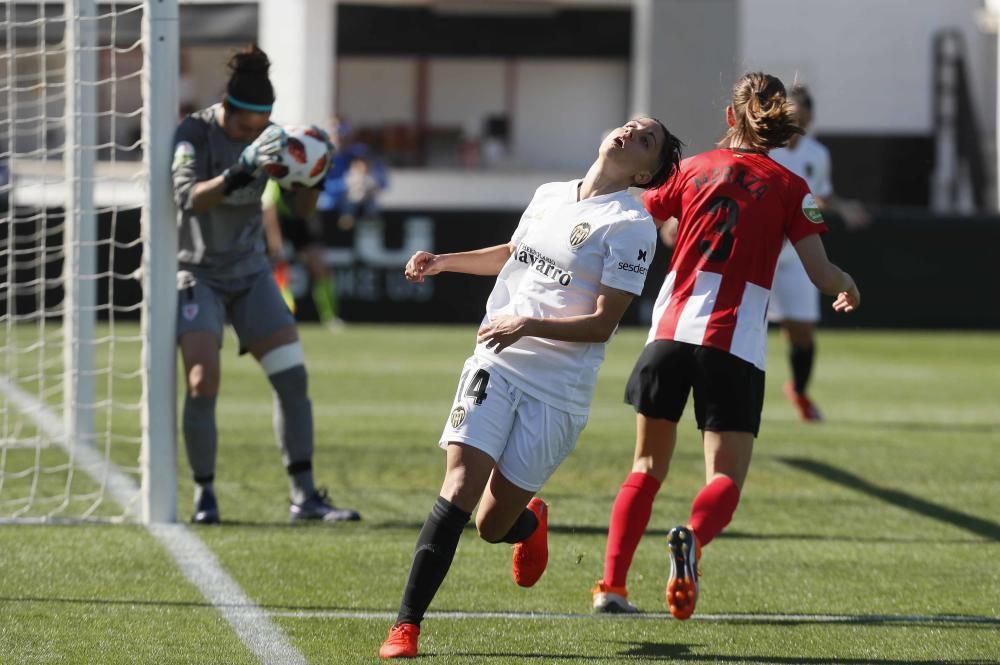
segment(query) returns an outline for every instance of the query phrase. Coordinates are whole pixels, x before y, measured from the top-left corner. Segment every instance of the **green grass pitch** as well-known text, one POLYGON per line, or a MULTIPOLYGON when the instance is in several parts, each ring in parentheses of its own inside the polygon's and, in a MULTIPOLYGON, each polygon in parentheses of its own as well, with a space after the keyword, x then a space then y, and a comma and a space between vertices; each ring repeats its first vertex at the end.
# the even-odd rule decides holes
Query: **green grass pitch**
MULTIPOLYGON (((420 662, 465 664, 744 663, 884 665, 1000 663, 1000 334, 821 331, 813 394, 828 420, 818 426, 799 423, 780 390, 787 374, 784 341, 773 334, 764 421, 744 496, 732 525, 704 552, 702 590, 695 619, 681 623, 663 617, 589 618, 590 587, 600 575, 610 504, 631 463, 634 418, 620 397, 645 332, 631 328, 611 343, 587 427, 575 451, 540 493, 551 504, 550 567, 535 589, 519 589, 510 579, 510 547, 480 542, 470 528, 463 538, 453 566, 423 625, 420 662)), ((285 477, 271 430, 270 396, 266 380, 251 359, 236 357, 232 338, 226 340, 219 411, 220 451, 217 486, 224 526, 193 529, 252 600, 269 615, 309 663, 373 663, 397 606, 419 526, 434 502, 445 460, 436 445, 464 359, 473 347, 474 327, 351 326, 336 334, 304 326, 317 437, 316 472, 337 503, 361 509, 365 520, 356 524, 288 526, 285 477)), ((87 524, 75 526, 0 526, 0 663, 254 663, 255 657, 149 533, 140 526, 87 524)), ((674 461, 629 577, 630 598, 647 613, 663 613, 662 594, 669 568, 662 543, 666 529, 686 518, 690 501, 703 480, 702 452, 689 403, 674 461)), ((189 517, 191 492, 181 443, 179 516, 189 517)))

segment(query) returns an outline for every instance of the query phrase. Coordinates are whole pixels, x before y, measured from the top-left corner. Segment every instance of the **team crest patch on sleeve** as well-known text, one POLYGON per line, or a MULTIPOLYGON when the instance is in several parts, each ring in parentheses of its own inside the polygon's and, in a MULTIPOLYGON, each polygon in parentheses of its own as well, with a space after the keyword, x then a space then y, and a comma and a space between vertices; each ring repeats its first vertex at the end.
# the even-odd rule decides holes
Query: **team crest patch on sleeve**
POLYGON ((195 157, 195 150, 193 145, 189 142, 185 141, 181 141, 176 144, 172 165, 172 169, 176 169, 187 165, 194 161, 195 157))
POLYGON ((802 210, 805 217, 811 222, 817 224, 823 223, 823 216, 814 197, 811 193, 807 193, 803 199, 802 204, 802 210))
POLYGON ((585 222, 582 222, 573 227, 569 237, 569 244, 572 249, 579 247, 589 236, 591 232, 591 227, 589 223, 585 222))
POLYGON ((450 423, 453 429, 459 428, 464 422, 466 418, 466 411, 464 407, 460 406, 456 406, 450 414, 450 423))

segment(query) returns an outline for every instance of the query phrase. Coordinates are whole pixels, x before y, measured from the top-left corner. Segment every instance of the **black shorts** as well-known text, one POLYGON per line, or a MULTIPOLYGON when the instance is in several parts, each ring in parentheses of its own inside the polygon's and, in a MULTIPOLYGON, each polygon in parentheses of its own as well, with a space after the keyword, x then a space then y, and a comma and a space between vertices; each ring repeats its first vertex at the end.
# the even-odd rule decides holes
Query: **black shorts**
POLYGON ((625 401, 644 416, 678 422, 683 412, 689 394, 693 388, 696 420, 699 430, 718 431, 750 432, 756 437, 759 431, 764 394, 765 373, 754 365, 722 350, 676 341, 656 340, 646 345, 636 364, 626 386, 625 401))
POLYGON ((322 239, 317 231, 310 222, 302 218, 294 217, 279 216, 279 224, 282 236, 286 241, 291 243, 296 252, 300 252, 312 245, 322 244, 322 239))

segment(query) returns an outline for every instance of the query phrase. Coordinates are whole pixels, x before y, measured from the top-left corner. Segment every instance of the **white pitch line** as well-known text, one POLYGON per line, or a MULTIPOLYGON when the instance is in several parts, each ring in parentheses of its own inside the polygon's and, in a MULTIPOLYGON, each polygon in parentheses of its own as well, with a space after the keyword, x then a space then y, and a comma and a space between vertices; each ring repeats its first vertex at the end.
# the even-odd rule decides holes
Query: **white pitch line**
POLYGON ((49 407, 30 394, 24 391, 8 378, 0 375, 0 390, 17 409, 29 418, 54 442, 60 445, 70 456, 75 466, 84 470, 99 484, 107 488, 112 498, 135 518, 135 499, 138 490, 135 481, 104 458, 93 446, 71 441, 64 433, 63 422, 49 407), (103 474, 98 470, 105 470, 103 474))
MULTIPOLYGON (((720 614, 693 614, 691 620, 711 622, 784 623, 873 624, 883 623, 904 624, 948 623, 959 624, 1000 624, 1000 617, 965 615, 887 615, 883 614, 861 615, 795 614, 724 613, 720 614)), ((587 613, 509 612, 439 611, 427 613, 426 619, 485 619, 566 621, 575 620, 603 620, 609 618, 618 618, 630 620, 672 620, 670 613, 609 614, 599 615, 587 613)), ((334 610, 317 610, 313 611, 268 611, 270 617, 300 619, 368 619, 395 620, 395 612, 382 612, 334 610)))
MULTIPOLYGON (((211 550, 184 524, 150 524, 145 527, 171 555, 184 575, 229 623, 239 638, 264 665, 308 665, 305 657, 290 643, 285 635, 224 570, 211 550)), ((0 377, 0 391, 23 413, 33 419, 41 430, 70 453, 75 462, 99 483, 104 482, 114 500, 124 507, 130 505, 139 491, 137 483, 91 446, 72 442, 65 436, 62 422, 49 407, 21 389, 5 377, 0 377)))

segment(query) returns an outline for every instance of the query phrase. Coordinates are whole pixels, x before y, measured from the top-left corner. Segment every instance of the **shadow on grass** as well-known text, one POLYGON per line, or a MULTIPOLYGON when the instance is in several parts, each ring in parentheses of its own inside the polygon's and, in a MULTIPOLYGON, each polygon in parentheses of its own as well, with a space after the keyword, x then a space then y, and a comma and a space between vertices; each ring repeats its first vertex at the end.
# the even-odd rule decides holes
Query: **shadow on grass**
MULTIPOLYGON (((827 625, 897 626, 932 626, 938 628, 988 629, 994 632, 1000 625, 1000 617, 946 614, 934 615, 875 614, 842 615, 830 614, 813 614, 795 615, 747 613, 741 614, 697 615, 691 620, 695 623, 774 626, 827 625)), ((279 615, 290 613, 287 618, 336 620, 341 619, 390 620, 395 612, 386 608, 326 605, 262 604, 254 605, 231 603, 214 605, 206 601, 195 601, 107 598, 23 597, 0 597, 0 603, 12 604, 61 604, 86 606, 178 608, 231 609, 252 608, 279 615)), ((503 618, 536 621, 576 621, 585 623, 611 621, 637 622, 642 621, 671 621, 669 615, 662 613, 643 613, 635 615, 595 615, 588 613, 572 614, 537 612, 475 611, 442 608, 428 612, 427 619, 436 621, 503 618)))
MULTIPOLYGON (((685 661, 693 659, 698 660, 711 660, 712 657, 695 655, 690 652, 690 646, 682 644, 650 643, 646 642, 619 653, 618 657, 631 659, 640 658, 652 660, 685 661)), ((461 657, 496 658, 513 658, 520 662, 535 660, 546 662, 557 662, 563 660, 581 661, 608 662, 608 656, 576 653, 548 653, 498 652, 494 653, 478 652, 460 652, 453 655, 461 657)))
POLYGON ((950 663, 956 665, 996 665, 996 661, 976 660, 915 660, 911 659, 903 660, 888 658, 822 658, 803 656, 730 656, 718 654, 692 653, 688 645, 651 642, 641 642, 623 650, 618 655, 623 658, 641 658, 651 660, 666 660, 680 662, 745 663, 802 665, 914 665, 950 663))
POLYGON ((1000 424, 992 423, 953 423, 927 422, 863 420, 843 420, 838 418, 830 421, 833 426, 852 428, 863 428, 867 430, 880 429, 890 429, 903 431, 981 434, 987 434, 1000 432, 1000 424))
MULTIPOLYGON (((940 664, 967 665, 997 665, 997 661, 963 659, 959 660, 923 660, 883 658, 822 658, 803 656, 768 656, 727 655, 691 652, 691 648, 703 646, 676 643, 641 642, 633 644, 617 654, 618 659, 639 659, 645 661, 733 663, 759 663, 765 665, 923 665, 940 664)), ((454 654, 461 657, 516 658, 520 663, 535 660, 550 662, 569 660, 607 662, 607 657, 585 654, 559 653, 508 653, 463 652, 454 654)), ((623 645, 631 643, 616 642, 623 645)))
POLYGON ((818 461, 802 458, 778 458, 787 465, 815 475, 829 481, 863 493, 890 504, 957 527, 981 537, 1000 542, 1000 524, 940 505, 900 491, 877 486, 862 478, 842 469, 818 461))
MULTIPOLYGON (((982 540, 977 538, 960 539, 943 537, 936 539, 918 536, 898 537, 884 535, 874 536, 864 536, 840 534, 774 533, 755 533, 727 530, 717 537, 723 539, 762 541, 810 541, 827 542, 892 543, 951 544, 963 543, 970 544, 980 544, 982 540)), ((550 522, 548 527, 549 533, 586 536, 607 537, 607 525, 558 524, 550 522)), ((422 528, 422 522, 389 520, 386 521, 366 523, 365 528, 376 530, 401 530, 417 532, 422 528)), ((648 528, 644 533, 644 537, 666 537, 670 528, 648 528)), ((265 523, 247 524, 240 526, 271 526, 265 523)), ((467 531, 474 532, 476 527, 471 523, 466 527, 467 531)))

